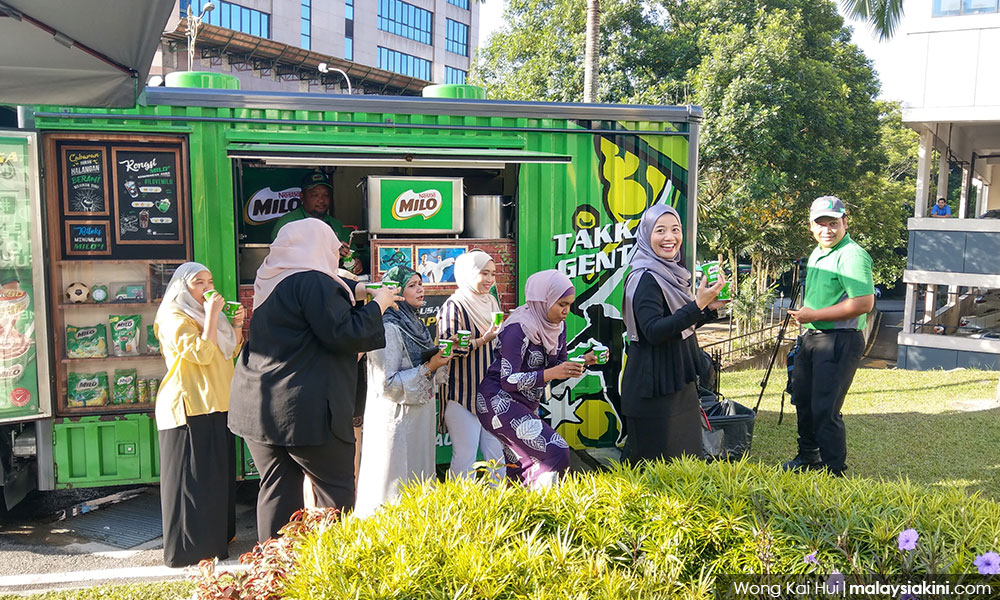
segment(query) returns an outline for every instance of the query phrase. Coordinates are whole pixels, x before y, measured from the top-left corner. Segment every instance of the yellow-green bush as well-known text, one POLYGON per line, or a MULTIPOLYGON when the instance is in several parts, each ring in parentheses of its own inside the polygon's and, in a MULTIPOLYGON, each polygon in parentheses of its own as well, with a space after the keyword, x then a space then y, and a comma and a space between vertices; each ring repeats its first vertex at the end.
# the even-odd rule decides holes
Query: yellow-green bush
POLYGON ((821 474, 794 474, 752 464, 709 464, 688 460, 641 469, 622 468, 610 473, 574 474, 556 489, 536 493, 515 486, 495 490, 482 483, 456 482, 419 486, 407 490, 399 503, 363 520, 348 517, 342 521, 306 519, 283 544, 285 560, 262 561, 281 572, 282 598, 584 599, 690 597, 710 597, 715 574, 734 573, 802 574, 816 571, 804 558, 814 552, 822 568, 847 573, 913 574, 928 573, 976 573, 975 556, 1000 548, 1000 504, 961 492, 937 491, 906 483, 881 483, 863 479, 833 479, 821 474), (898 534, 911 527, 921 535, 915 550, 899 550, 898 534))

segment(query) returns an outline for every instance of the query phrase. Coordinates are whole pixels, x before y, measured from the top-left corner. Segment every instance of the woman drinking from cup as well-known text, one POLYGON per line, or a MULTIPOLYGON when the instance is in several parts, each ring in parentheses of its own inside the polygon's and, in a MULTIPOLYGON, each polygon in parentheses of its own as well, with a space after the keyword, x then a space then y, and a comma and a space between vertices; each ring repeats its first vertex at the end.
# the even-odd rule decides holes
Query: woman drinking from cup
POLYGON ((482 426, 475 414, 474 404, 477 387, 484 377, 493 359, 494 342, 500 327, 493 322, 495 312, 499 312, 499 304, 490 291, 495 282, 496 266, 490 255, 480 250, 473 250, 457 257, 453 268, 458 290, 442 305, 438 320, 439 336, 443 338, 457 337, 459 350, 450 365, 448 382, 443 394, 441 412, 452 443, 452 456, 449 472, 452 476, 471 476, 478 452, 482 453, 484 461, 492 464, 494 476, 499 480, 504 477, 505 470, 502 443, 482 426))
POLYGON ((214 293, 212 274, 202 264, 187 262, 176 269, 166 289, 154 321, 154 330, 168 369, 157 393, 155 410, 160 452, 161 507, 164 537, 164 563, 170 567, 189 566, 209 558, 227 559, 229 542, 235 535, 235 441, 227 426, 231 382, 234 370, 233 363, 242 342, 243 308, 234 311, 233 325, 221 314, 225 301, 220 294, 214 293))
POLYGON ((685 454, 702 457, 702 435, 700 403, 695 383, 699 350, 693 330, 710 316, 709 312, 725 303, 716 299, 725 283, 723 274, 711 287, 702 281, 693 299, 691 295, 691 274, 680 262, 683 233, 678 213, 670 206, 656 205, 647 209, 640 220, 636 240, 637 247, 626 282, 622 311, 629 343, 621 388, 622 404, 628 433, 624 458, 635 461, 673 458, 685 454))
POLYGON ((370 515, 380 506, 397 498, 400 486, 408 481, 435 477, 435 406, 433 400, 434 390, 447 374, 438 370, 450 362, 441 349, 436 349, 430 332, 417 315, 417 311, 424 303, 424 292, 420 275, 408 267, 397 265, 384 274, 381 283, 392 282, 399 285, 404 302, 384 313, 385 348, 368 353, 368 389, 364 417, 364 427, 355 514, 362 517, 370 515))
POLYGON ((479 387, 476 399, 476 411, 483 428, 497 437, 516 456, 520 480, 533 489, 554 485, 569 466, 569 447, 566 441, 538 416, 539 405, 549 381, 582 377, 586 364, 594 364, 593 354, 588 354, 585 360, 567 360, 565 321, 575 297, 575 290, 569 278, 558 270, 547 270, 530 275, 525 286, 525 303, 513 311, 499 331, 495 358, 479 387))

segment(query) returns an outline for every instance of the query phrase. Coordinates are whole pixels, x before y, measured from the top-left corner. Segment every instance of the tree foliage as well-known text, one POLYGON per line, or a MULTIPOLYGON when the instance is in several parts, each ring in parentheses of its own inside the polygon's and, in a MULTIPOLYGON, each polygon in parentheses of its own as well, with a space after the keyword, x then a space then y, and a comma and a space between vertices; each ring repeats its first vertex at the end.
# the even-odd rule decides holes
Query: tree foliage
MULTIPOLYGON (((884 284, 899 277, 901 248, 905 248, 905 206, 912 187, 915 147, 913 134, 902 126, 896 109, 875 102, 880 86, 871 64, 859 48, 850 42, 850 35, 832 0, 602 0, 600 102, 666 104, 693 102, 703 107, 705 116, 701 128, 699 187, 699 242, 704 254, 750 259, 759 290, 763 291, 769 279, 790 267, 790 259, 805 255, 814 243, 807 229, 807 209, 813 198, 830 193, 842 197, 849 207, 851 236, 868 246, 876 262, 876 280, 884 284)), ((492 98, 531 100, 578 101, 582 98, 586 1, 574 0, 507 0, 506 25, 481 48, 472 79, 485 85, 492 98)))

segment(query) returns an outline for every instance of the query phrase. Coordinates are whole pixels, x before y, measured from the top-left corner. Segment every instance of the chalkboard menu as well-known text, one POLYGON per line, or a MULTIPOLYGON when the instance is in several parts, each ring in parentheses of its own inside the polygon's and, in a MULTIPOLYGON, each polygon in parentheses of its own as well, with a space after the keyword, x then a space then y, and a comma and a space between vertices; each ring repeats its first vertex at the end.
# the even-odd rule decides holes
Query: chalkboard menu
POLYGON ((62 197, 60 216, 63 259, 183 260, 187 258, 186 240, 188 228, 188 176, 181 139, 175 143, 162 137, 146 143, 138 136, 129 141, 119 140, 57 143, 62 197))
POLYGON ((108 196, 105 153, 105 149, 101 147, 83 146, 63 146, 61 153, 62 163, 65 176, 63 180, 64 213, 76 215, 108 215, 108 196))
POLYGON ((94 256, 111 254, 111 246, 109 242, 109 223, 105 221, 76 221, 66 220, 65 225, 66 254, 70 256, 94 256))
POLYGON ((179 192, 179 150, 167 148, 145 149, 140 150, 113 148, 112 160, 114 165, 116 229, 115 236, 116 244, 182 244, 179 192))

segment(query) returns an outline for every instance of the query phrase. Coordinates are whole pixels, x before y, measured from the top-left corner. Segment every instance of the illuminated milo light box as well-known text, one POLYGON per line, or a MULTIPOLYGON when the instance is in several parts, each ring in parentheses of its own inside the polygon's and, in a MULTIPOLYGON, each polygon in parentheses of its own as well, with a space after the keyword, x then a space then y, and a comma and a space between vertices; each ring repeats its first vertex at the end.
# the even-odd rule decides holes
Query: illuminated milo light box
POLYGON ((448 234, 461 233, 464 228, 463 178, 390 177, 370 176, 367 180, 369 231, 378 234, 448 234))

